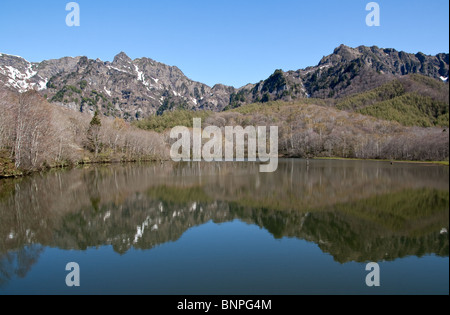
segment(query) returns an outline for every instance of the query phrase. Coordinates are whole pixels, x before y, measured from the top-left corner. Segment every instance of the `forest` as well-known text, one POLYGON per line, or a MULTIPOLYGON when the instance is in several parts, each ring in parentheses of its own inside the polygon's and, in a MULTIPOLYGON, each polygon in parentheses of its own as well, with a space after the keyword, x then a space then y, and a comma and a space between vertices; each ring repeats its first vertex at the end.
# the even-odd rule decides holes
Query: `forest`
MULTIPOLYGON (((447 127, 433 127, 405 126, 395 121, 383 120, 353 112, 340 110, 330 106, 313 104, 310 100, 301 100, 294 102, 285 102, 279 101, 246 105, 235 109, 219 113, 203 112, 199 115, 203 117, 204 127, 211 126, 217 126, 223 129, 226 126, 279 126, 279 151, 282 156, 304 158, 333 157, 367 159, 380 159, 418 161, 448 161, 449 151, 449 135, 447 127)), ((167 131, 176 126, 185 126, 192 127, 192 112, 181 110, 173 112, 167 112, 160 116, 154 116, 135 123, 135 126, 148 130, 167 131)))
POLYGON ((331 104, 325 100, 303 99, 288 102, 282 101, 249 104, 222 112, 175 110, 130 123, 120 118, 105 117, 96 113, 82 113, 50 104, 36 92, 14 93, 0 90, 0 177, 19 176, 33 171, 57 167, 64 167, 90 163, 102 163, 169 160, 170 130, 176 126, 192 127, 192 118, 201 118, 204 126, 216 126, 224 130, 225 126, 279 126, 279 152, 282 157, 311 158, 334 158, 381 159, 415 161, 444 161, 448 164, 449 152, 448 103, 431 101, 420 106, 421 99, 413 99, 417 103, 407 101, 412 97, 404 83, 395 82, 371 92, 339 100, 337 104, 331 104), (403 116, 400 109, 391 119, 382 115, 383 111, 375 108, 395 108, 396 101, 406 103, 418 110, 407 110, 403 116))
POLYGON ((28 172, 48 168, 72 166, 77 164, 96 163, 127 162, 162 159, 165 155, 165 146, 162 135, 155 132, 145 131, 132 126, 120 118, 110 119, 87 113, 82 113, 49 104, 37 92, 32 91, 24 93, 3 93, 0 97, 0 106, 2 110, 0 117, 0 177, 19 176, 28 172))

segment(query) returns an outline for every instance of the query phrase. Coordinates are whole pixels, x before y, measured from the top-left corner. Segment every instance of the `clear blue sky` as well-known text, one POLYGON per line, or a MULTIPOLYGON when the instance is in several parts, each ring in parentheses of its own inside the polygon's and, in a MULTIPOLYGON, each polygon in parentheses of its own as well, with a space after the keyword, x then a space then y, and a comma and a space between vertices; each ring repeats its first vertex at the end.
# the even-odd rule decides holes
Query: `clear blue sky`
POLYGON ((361 45, 385 47, 414 53, 421 51, 429 55, 449 51, 449 0, 377 0, 381 8, 381 26, 369 28, 365 24, 367 0, 184 0, 78 0, 81 11, 81 26, 69 28, 65 25, 66 14, 65 7, 69 0, 0 0, 0 52, 22 56, 30 61, 41 61, 45 59, 84 55, 90 58, 111 61, 118 52, 124 51, 132 58, 147 57, 171 65, 177 65, 189 78, 211 85, 221 83, 238 87, 267 78, 275 69, 294 70, 317 64, 323 56, 332 53, 335 47, 344 44, 354 47, 361 45))

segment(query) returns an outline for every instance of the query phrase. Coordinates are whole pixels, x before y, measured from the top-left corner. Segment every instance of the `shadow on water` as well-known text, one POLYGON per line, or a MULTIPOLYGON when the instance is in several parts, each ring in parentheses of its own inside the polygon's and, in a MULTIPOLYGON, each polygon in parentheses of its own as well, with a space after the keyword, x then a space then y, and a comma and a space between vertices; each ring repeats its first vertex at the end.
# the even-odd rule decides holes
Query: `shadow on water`
POLYGON ((15 275, 22 278, 38 259, 43 247, 80 250, 107 245, 111 245, 122 256, 132 248, 146 250, 168 242, 176 242, 188 229, 211 221, 218 223, 238 220, 264 228, 276 238, 297 238, 316 243, 324 253, 329 253, 338 263, 393 260, 408 256, 434 255, 449 257, 449 235, 440 231, 445 227, 448 231, 449 213, 449 200, 448 167, 402 164, 393 166, 388 163, 377 162, 321 161, 281 160, 277 173, 261 174, 257 163, 201 163, 133 165, 85 168, 54 172, 17 180, 0 181, 0 285, 15 275))

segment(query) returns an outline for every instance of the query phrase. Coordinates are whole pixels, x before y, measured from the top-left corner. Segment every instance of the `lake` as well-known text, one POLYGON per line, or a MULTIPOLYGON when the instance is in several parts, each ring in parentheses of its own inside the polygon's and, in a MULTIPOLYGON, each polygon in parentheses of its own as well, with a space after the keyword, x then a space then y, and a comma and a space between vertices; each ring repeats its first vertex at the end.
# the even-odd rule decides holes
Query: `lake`
POLYGON ((230 294, 266 295, 341 294, 449 294, 449 199, 449 167, 435 165, 366 161, 298 160, 280 160, 278 171, 274 173, 260 173, 258 163, 166 163, 95 166, 50 172, 19 179, 0 181, 0 294, 177 294, 181 295, 230 294), (80 269, 80 287, 66 286, 66 264, 76 262, 80 269), (366 283, 368 262, 377 262, 380 268, 380 287, 369 287, 366 283))

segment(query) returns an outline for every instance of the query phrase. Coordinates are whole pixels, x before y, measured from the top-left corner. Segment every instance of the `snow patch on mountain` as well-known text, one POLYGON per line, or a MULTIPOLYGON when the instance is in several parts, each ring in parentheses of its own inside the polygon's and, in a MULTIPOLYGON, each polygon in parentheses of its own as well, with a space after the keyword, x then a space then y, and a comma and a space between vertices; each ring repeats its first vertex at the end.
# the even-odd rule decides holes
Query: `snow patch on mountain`
POLYGON ((137 73, 137 77, 138 81, 140 81, 142 82, 144 86, 146 86, 148 90, 151 85, 145 80, 145 76, 143 72, 140 71, 138 66, 136 65, 134 65, 136 73, 137 73))
POLYGON ((129 74, 127 71, 117 68, 113 66, 108 65, 107 67, 110 69, 124 73, 129 74))
POLYGON ((28 63, 25 73, 23 73, 19 70, 11 66, 0 66, 0 74, 4 75, 8 78, 8 82, 6 85, 13 88, 17 89, 21 93, 34 88, 37 85, 28 81, 38 73, 32 69, 32 64, 28 63))
POLYGON ((104 90, 107 95, 111 97, 111 91, 107 90, 105 86, 104 89, 104 90))
POLYGON ((43 81, 39 81, 37 85, 38 87, 38 91, 41 91, 47 88, 48 79, 44 79, 43 81))

